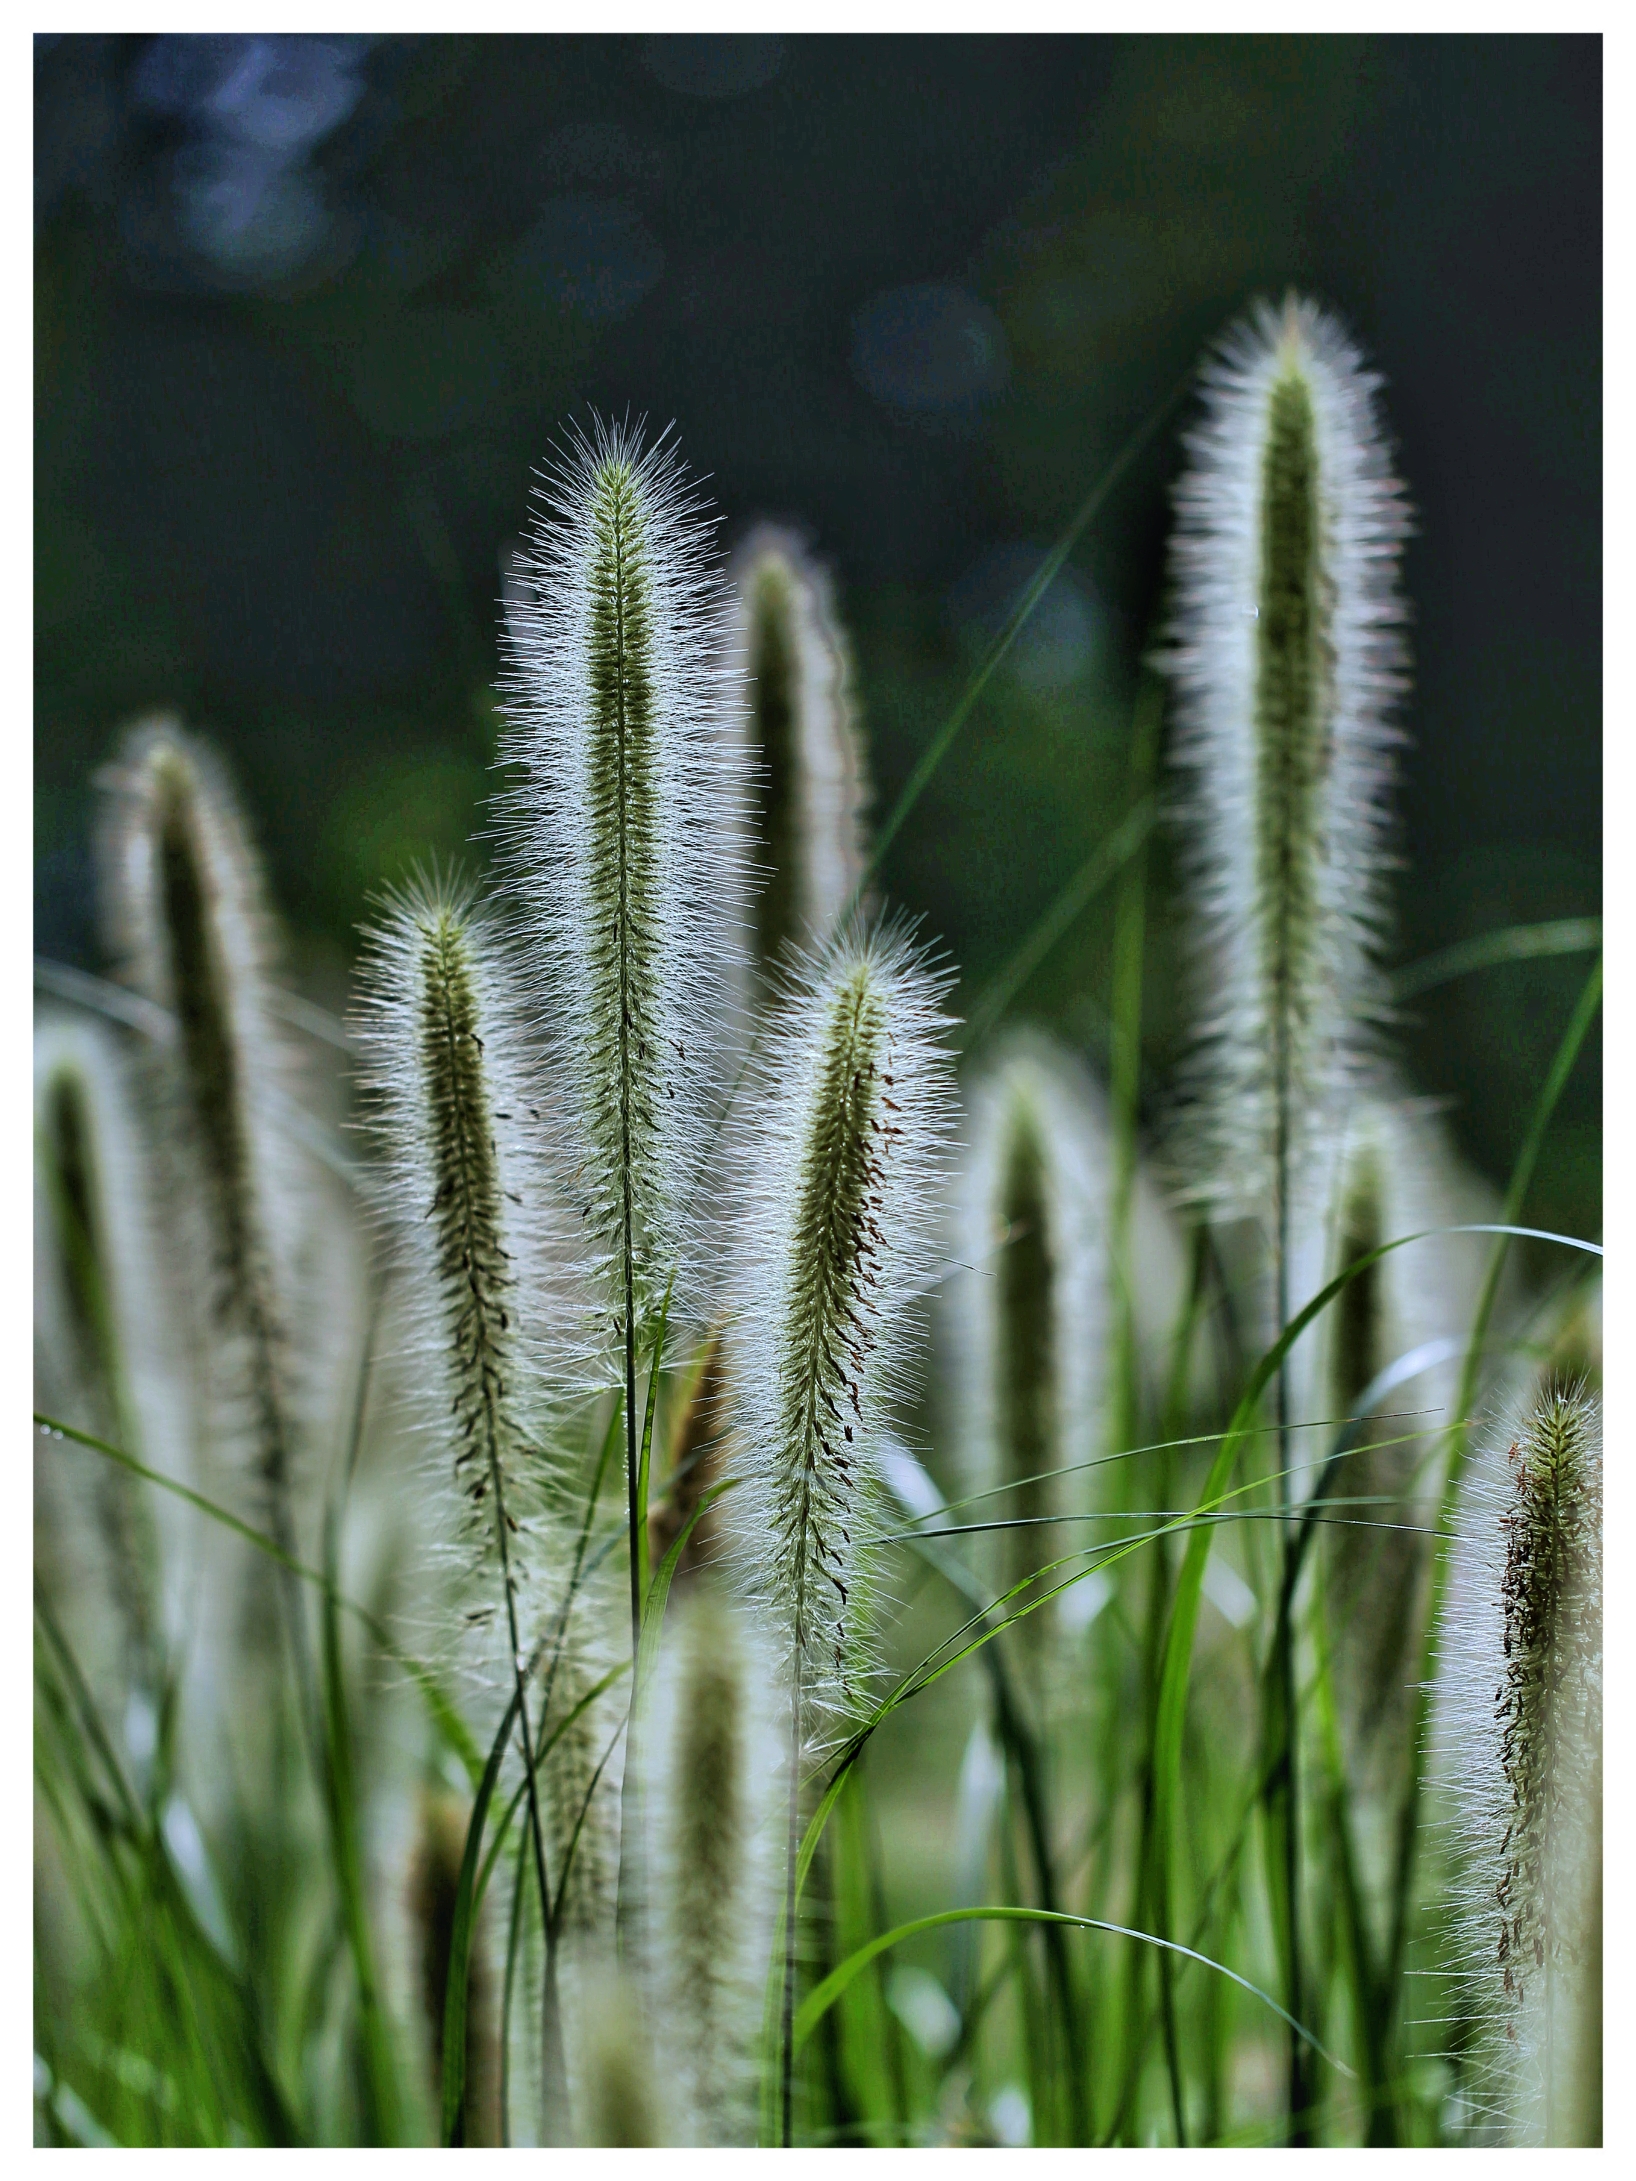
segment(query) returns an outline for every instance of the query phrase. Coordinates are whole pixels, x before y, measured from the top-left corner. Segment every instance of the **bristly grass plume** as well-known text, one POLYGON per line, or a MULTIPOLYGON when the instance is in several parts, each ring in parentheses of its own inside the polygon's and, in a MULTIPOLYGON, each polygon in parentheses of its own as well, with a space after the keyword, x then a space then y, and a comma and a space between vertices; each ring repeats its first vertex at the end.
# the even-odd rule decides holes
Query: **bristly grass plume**
POLYGON ((1482 2131, 1519 2143, 1581 2144, 1601 2141, 1602 1541, 1601 1410, 1581 1389, 1551 1381, 1533 1392, 1475 1463, 1462 1492, 1451 1586, 1438 1663, 1435 1748, 1454 1816, 1458 1895, 1455 1918, 1457 1962, 1480 2032, 1472 2092, 1482 2131))
POLYGON ((712 563, 710 528, 672 442, 643 446, 639 430, 595 424, 590 437, 572 436, 539 487, 541 511, 522 567, 528 596, 509 613, 504 684, 508 722, 502 755, 517 777, 500 801, 501 830, 525 935, 532 1004, 568 1093, 568 1137, 588 1228, 609 1261, 614 1315, 649 1310, 684 1257, 685 1209, 710 1120, 744 871, 735 843, 745 769, 719 672, 725 599, 712 563))
MULTIPOLYGON (((210 750, 165 718, 133 729, 118 764, 102 777, 108 796, 102 840, 103 895, 113 946, 134 986, 174 1017, 174 1041, 160 1057, 162 1106, 172 1122, 170 1195, 203 1217, 218 1370, 219 1437, 245 1443, 277 1536, 287 1551, 295 1544, 292 1485, 296 1449, 290 1342, 291 1267, 304 1197, 300 1170, 282 1133, 277 1107, 292 1078, 287 1044, 271 1005, 271 928, 258 865, 225 777, 210 750)), ((177 1236, 178 1257, 190 1257, 195 1238, 177 1236)))
POLYGON ((941 1005, 948 979, 930 967, 899 927, 845 933, 824 956, 805 958, 792 972, 747 1079, 733 1167, 744 1179, 735 1235, 730 1333, 741 1485, 724 1501, 755 1589, 771 1620, 795 1696, 802 1739, 820 1716, 849 1709, 861 1674, 854 1646, 876 1440, 905 1361, 909 1305, 932 1260, 943 1158, 951 1130, 952 1095, 941 1005))
POLYGON ((515 998, 515 954, 496 915, 466 880, 433 878, 385 897, 377 923, 365 933, 354 1032, 363 1061, 361 1079, 380 1156, 381 1198, 413 1315, 415 1355, 428 1387, 427 1419, 464 1495, 467 1532, 480 1566, 506 1565, 512 1611, 520 1579, 515 1565, 523 1523, 550 1481, 544 1450, 551 1366, 562 1368, 565 1272, 559 1218, 542 1152, 541 1093, 535 1049, 521 1025, 515 998))
MULTIPOLYGON (((127 1073, 113 1033, 98 1023, 51 1015, 36 1023, 34 1038, 36 1400, 52 1413, 151 1461, 177 1467, 178 1434, 162 1332, 163 1297, 155 1292, 147 1165, 130 1098, 127 1073)), ((97 1544, 94 1581, 117 1612, 120 1627, 118 1687, 153 1693, 161 1648, 160 1513, 128 1471, 103 1463, 91 1489, 97 1544)), ((36 1520, 59 1534, 45 1541, 48 1553, 62 1549, 79 1526, 71 1517, 76 1494, 50 1474, 56 1449, 36 1445, 36 1520)), ((90 1620, 83 1587, 73 1592, 90 1620)))
POLYGON ((733 666, 748 690, 746 726, 760 764, 761 839, 770 868, 754 912, 754 955, 763 972, 772 972, 786 944, 822 943, 832 934, 864 872, 863 818, 869 791, 849 647, 835 609, 829 577, 792 531, 761 523, 741 543, 731 563, 733 666))
POLYGON ((1191 1077, 1189 1171, 1197 1195, 1230 1211, 1263 1211, 1287 1230, 1290 1204, 1359 1056, 1362 1026, 1382 1012, 1384 993, 1375 960, 1385 917, 1385 837, 1397 731, 1389 715, 1403 688, 1397 563, 1407 512, 1388 455, 1373 376, 1335 318, 1292 294, 1279 309, 1264 302, 1225 336, 1203 373, 1204 419, 1187 438, 1189 465, 1176 490, 1175 608, 1162 664, 1179 694, 1172 758, 1186 782, 1181 813, 1192 886, 1199 1045, 1191 1077))
MULTIPOLYGON (((523 1548, 550 1542, 527 1537, 523 1520, 549 1480, 542 1448, 544 1364, 554 1323, 550 1238, 551 1200, 539 1153, 541 1124, 527 1038, 516 1021, 513 959, 493 914, 463 881, 420 880, 385 901, 381 920, 364 938, 361 1002, 354 1023, 393 1209, 407 1258, 434 1421, 464 1500, 467 1534, 481 1570, 493 1570, 504 1610, 505 1674, 515 1696, 537 1899, 551 1899, 536 1761, 536 1725, 526 1684, 523 1548)), ((560 2083, 557 2016, 549 1993, 542 2015, 544 2084, 560 2083)), ((468 1622, 492 1618, 492 1597, 467 1616, 468 1622)))
POLYGON ((933 1255, 944 1156, 953 1118, 952 1071, 941 1004, 949 979, 933 969, 900 926, 845 929, 824 953, 796 958, 746 1075, 731 1166, 743 1179, 734 1235, 729 1322, 740 1485, 726 1497, 740 1558, 790 1691, 791 1756, 788 1789, 780 2125, 786 2146, 792 2134, 795 1877, 802 1761, 824 1723, 852 1710, 867 1672, 860 1623, 874 1513, 876 1441, 907 1355, 908 1312, 933 1255))
MULTIPOLYGON (((970 1490, 1016 1487, 985 1510, 999 1518, 1024 1520, 1068 1513, 1083 1504, 1088 1479, 1050 1473, 1083 1466, 1100 1447, 1107 1390, 1099 1367, 1108 1342, 1107 1223, 1111 1165, 1106 1132, 1080 1068, 1053 1043, 1033 1032, 1014 1035, 968 1093, 970 1153, 963 1169, 956 1257, 962 1269, 951 1285, 951 1325, 958 1377, 958 1418, 970 1490)), ((1007 1531, 1003 1589, 1063 1549, 1040 1530, 1007 1531)), ((1023 1623, 1028 1639, 1041 1638, 1044 1615, 1023 1623)))
POLYGON ((655 1754, 652 1812, 655 1889, 651 1983, 653 2046, 663 2086, 668 2141, 702 2146, 746 2143, 752 2130, 755 2050, 778 1892, 777 1839, 783 1787, 781 1757, 787 1738, 775 1704, 776 1679, 749 1618, 700 1585, 678 1617, 656 1694, 655 1719, 664 1722, 655 1754))
POLYGON ((500 801, 501 829, 525 933, 533 1004, 562 1086, 563 1147, 590 1239, 604 1260, 604 1322, 623 1354, 633 1657, 641 1619, 636 1374, 642 1327, 668 1289, 678 1319, 701 1317, 705 1283, 689 1249, 689 1221, 729 1031, 728 1009, 741 955, 742 807, 745 755, 722 674, 724 594, 712 564, 710 529, 672 443, 600 423, 570 438, 541 486, 542 511, 521 569, 522 599, 509 610, 504 683, 509 725, 501 753, 517 777, 500 801))

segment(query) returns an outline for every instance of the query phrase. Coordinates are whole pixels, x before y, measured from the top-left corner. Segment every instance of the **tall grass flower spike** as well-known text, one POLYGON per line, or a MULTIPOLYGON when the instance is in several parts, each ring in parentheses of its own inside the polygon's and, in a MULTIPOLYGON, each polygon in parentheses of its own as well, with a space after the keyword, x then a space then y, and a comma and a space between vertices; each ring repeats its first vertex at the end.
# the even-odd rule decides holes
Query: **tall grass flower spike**
POLYGON ((1479 2030, 1473 2086, 1481 2131, 1523 2144, 1583 2144, 1601 2141, 1602 1829, 1602 1460, 1600 1409, 1580 1387, 1549 1381, 1531 1395, 1473 1465, 1462 1494, 1438 1668, 1433 1748, 1453 1807, 1459 1890, 1456 1918, 1458 1965, 1479 2030))
POLYGON ((636 1369, 642 1329, 677 1274, 672 1310, 683 1319, 700 1314, 698 1266, 689 1258, 689 1212, 714 1109, 741 938, 743 750, 723 676, 724 600, 702 506, 669 439, 644 447, 640 429, 601 424, 568 439, 540 486, 540 510, 507 624, 503 755, 514 780, 500 800, 500 828, 525 935, 532 1004, 562 1084, 562 1143, 590 1238, 604 1265, 604 1323, 623 1349, 633 1631, 639 1622, 636 1369))
POLYGON ((833 933, 864 873, 863 819, 869 788, 849 647, 835 608, 830 580, 795 533, 772 524, 758 524, 736 550, 730 570, 733 599, 733 664, 747 691, 746 727, 758 762, 762 845, 770 868, 755 906, 753 954, 765 973, 772 970, 786 945, 824 941, 833 933))

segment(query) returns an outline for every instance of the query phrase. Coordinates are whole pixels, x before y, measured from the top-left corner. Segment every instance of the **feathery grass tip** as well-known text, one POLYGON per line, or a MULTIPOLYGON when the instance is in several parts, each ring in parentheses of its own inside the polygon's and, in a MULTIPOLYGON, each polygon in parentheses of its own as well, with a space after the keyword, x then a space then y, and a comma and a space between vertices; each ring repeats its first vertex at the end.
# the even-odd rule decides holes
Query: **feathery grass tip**
POLYGON ((1407 511, 1389 460, 1373 375, 1335 318, 1292 294, 1279 309, 1264 301, 1226 335, 1203 371, 1204 419, 1187 438, 1189 465, 1177 487, 1172 562, 1176 599, 1163 666, 1179 695, 1172 760, 1184 778, 1181 809, 1192 888, 1199 1046, 1192 1067, 1190 1171, 1195 1193, 1226 1208, 1288 1214, 1282 1196, 1301 1187, 1312 1152, 1358 1057, 1361 1032, 1386 999, 1376 960, 1384 918, 1384 844, 1397 731, 1389 715, 1404 686, 1397 568, 1407 511))
POLYGON ((735 1168, 744 1178, 734 1255, 731 1333, 742 1483, 723 1503, 775 1630, 796 1695, 799 1733, 823 1710, 849 1707, 860 1669, 852 1653, 864 1569, 875 1442, 906 1357, 908 1310, 931 1263, 952 1097, 941 1003, 947 984, 897 927, 845 933, 829 951, 794 967, 745 1083, 735 1168))
POLYGON ((1600 1408, 1582 1390, 1552 1381, 1539 1388, 1473 1466, 1463 1490, 1438 1667, 1435 1749, 1453 1807, 1459 1890, 1455 1918, 1460 1967, 1481 2029, 1473 2096, 1486 2127, 1512 2141, 1554 2144, 1600 2142, 1602 1838, 1602 1456, 1600 1408))
POLYGON ((761 763, 758 784, 764 846, 770 868, 755 907, 754 948, 757 963, 770 971, 786 944, 821 942, 829 937, 864 873, 863 818, 869 791, 849 648, 835 609, 829 577, 792 531, 761 523, 743 540, 731 562, 734 666, 747 689, 746 727, 761 763))

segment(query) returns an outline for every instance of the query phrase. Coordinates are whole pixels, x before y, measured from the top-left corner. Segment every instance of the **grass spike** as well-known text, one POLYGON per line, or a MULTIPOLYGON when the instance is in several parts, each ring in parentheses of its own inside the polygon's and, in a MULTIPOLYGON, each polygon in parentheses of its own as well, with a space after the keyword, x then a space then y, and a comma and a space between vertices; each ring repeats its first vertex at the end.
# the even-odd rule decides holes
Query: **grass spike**
POLYGON ((1517 1404, 1467 1473, 1458 1515, 1454 1570, 1440 1640, 1434 1720, 1435 1765, 1453 1809, 1458 1876, 1457 1962, 1480 2027, 1472 2089, 1503 2139, 1522 2144, 1592 2144, 1601 2142, 1602 1610, 1602 1457, 1600 1408, 1580 1387, 1548 1378, 1517 1404))
POLYGON ((748 1618, 715 1593, 699 1585, 680 1611, 660 1672, 653 1715, 662 1724, 650 1802, 655 1903, 651 1987, 655 2050, 675 2106, 671 2140, 702 2146, 748 2143, 753 2137, 755 2052, 777 1900, 777 1814, 782 1805, 781 1755, 787 1741, 772 1698, 777 1679, 748 1618))
POLYGON ((218 1436, 245 1446, 279 1543, 293 1549, 296 1428, 290 1331, 291 1269, 305 1198, 302 1178, 274 1116, 274 1103, 292 1082, 293 1062, 273 1004, 273 940, 260 871, 225 774, 211 751, 168 718, 154 718, 129 732, 118 763, 101 776, 106 798, 101 845, 103 902, 111 940, 131 984, 176 1019, 175 1040, 161 1057, 165 1106, 174 1122, 171 1150, 182 1166, 168 1194, 202 1208, 217 1370, 218 1436))
POLYGON ((748 690, 745 728, 760 759, 761 838, 771 867, 756 903, 753 953, 764 974, 772 972, 786 944, 820 943, 830 936, 864 873, 863 822, 870 791, 849 646, 837 614, 829 576, 792 530, 762 522, 744 538, 731 563, 733 664, 748 690))
POLYGON ((503 686, 508 724, 501 751, 515 778, 499 802, 501 835, 528 945, 531 998, 563 1087, 561 1128, 590 1240, 604 1267, 602 1322, 624 1362, 632 1657, 640 1641, 637 1360, 644 1328, 673 1278, 678 1320, 699 1316, 705 1283, 691 1254, 687 1210, 705 1147, 741 952, 743 760, 722 675, 723 601, 702 504, 667 436, 644 448, 641 429, 596 422, 568 438, 541 482, 539 514, 507 624, 503 686))

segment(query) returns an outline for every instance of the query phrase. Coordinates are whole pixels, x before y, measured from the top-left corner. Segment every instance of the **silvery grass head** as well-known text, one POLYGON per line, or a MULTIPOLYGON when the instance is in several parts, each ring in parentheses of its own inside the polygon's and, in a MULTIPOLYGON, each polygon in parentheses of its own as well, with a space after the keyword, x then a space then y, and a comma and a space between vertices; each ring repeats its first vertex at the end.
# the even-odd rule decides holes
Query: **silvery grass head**
POLYGON ((933 1262, 953 1101, 942 1004, 949 983, 898 925, 844 931, 824 954, 798 958, 790 968, 743 1087, 731 1170, 743 1177, 732 1246, 730 1339, 740 1482, 722 1501, 745 1569, 771 1624, 796 1697, 797 1730, 804 1738, 817 1718, 851 1708, 863 1670, 855 1651, 871 1527, 877 1440, 910 1351, 911 1313, 933 1262))
POLYGON ((789 1727, 778 1709, 776 1672, 749 1617, 701 1585, 688 1596, 668 1637, 653 1706, 653 1789, 647 1801, 655 1891, 650 1982, 654 2052, 665 2090, 667 2140, 702 2146, 744 2143, 752 2139, 755 2054, 777 1902, 779 1828, 789 1727))
MULTIPOLYGON (((640 429, 600 423, 567 439, 539 487, 539 513, 521 573, 524 596, 508 611, 503 688, 508 724, 501 752, 515 779, 499 800, 501 838, 524 932, 528 995, 564 1089, 562 1134, 588 1233, 609 1264, 612 1315, 622 1317, 628 1283, 640 1318, 686 1255, 688 1214, 727 1038, 729 994, 741 948, 743 754, 735 716, 737 699, 721 675, 724 603, 703 508, 669 439, 644 447, 640 429)), ((674 1298, 680 1315, 696 1307, 685 1273, 674 1298)))
MULTIPOLYGON (((1102 1450, 1109 1331, 1107 1243, 1111 1161, 1104 1120, 1087 1077, 1072 1057, 1037 1032, 1013 1035, 967 1092, 969 1154, 963 1162, 949 1319, 958 1402, 958 1429, 970 1491, 1018 1486, 981 1512, 1000 1519, 1051 1516, 1084 1506, 1089 1483, 1082 1466, 1102 1450), (1082 1471, 1067 1478, 1048 1474, 1065 1467, 1082 1471)), ((1079 1540, 1049 1528, 1002 1532, 1011 1549, 1000 1556, 1006 1587, 1079 1540)), ((1023 1624, 1037 1638, 1043 1615, 1023 1624)))
POLYGON ((760 831, 770 869, 755 906, 754 960, 771 973, 785 944, 826 941, 845 911, 864 871, 863 817, 870 790, 848 643, 837 615, 829 577, 793 531, 761 523, 743 540, 730 563, 732 668, 747 690, 746 730, 759 763, 760 831))
MULTIPOLYGON (((161 1296, 156 1289, 147 1161, 132 1108, 125 1059, 112 1032, 100 1022, 47 1014, 34 1028, 35 1258, 34 1298, 36 1406, 174 1474, 185 1465, 185 1422, 161 1296)), ((161 1618, 161 1521, 144 1485, 126 1470, 58 1441, 36 1441, 36 1518, 45 1533, 40 1563, 59 1608, 71 1605, 79 1632, 86 1632, 94 1597, 118 1616, 121 1688, 151 1689, 158 1663, 161 1618)))
POLYGON ((1368 1393, 1380 1420, 1353 1426, 1354 1447, 1334 1491, 1343 1525, 1328 1530, 1329 1612, 1340 1708, 1356 1785, 1395 1777, 1406 1758, 1406 1727, 1414 1700, 1410 1662, 1421 1640, 1430 1565, 1425 1523, 1440 1494, 1468 1331, 1478 1306, 1486 1259, 1484 1237, 1436 1231, 1498 1216, 1492 1190, 1461 1164, 1435 1106, 1382 1085, 1356 1098, 1323 1156, 1322 1213, 1305 1227, 1297 1253, 1297 1292, 1315 1292, 1347 1265, 1404 1236, 1427 1236, 1379 1258, 1345 1287, 1297 1350, 1299 1407, 1319 1428, 1300 1434, 1293 1455, 1309 1469, 1321 1463, 1368 1393))
POLYGON ((1385 843, 1397 732, 1390 714, 1404 687, 1398 556, 1407 521, 1402 489, 1392 471, 1372 374, 1336 318, 1293 294, 1279 308, 1263 301, 1226 334, 1202 372, 1203 419, 1187 438, 1188 466, 1178 485, 1171 566, 1176 598, 1162 665, 1178 693, 1172 757, 1183 778, 1181 809, 1191 883, 1198 1047, 1193 1059, 1183 1152, 1195 1196, 1228 1212, 1270 1211, 1276 1225, 1305 1193, 1313 1157, 1356 1065, 1367 1024, 1384 1010, 1376 958, 1385 917, 1385 843))
POLYGON ((514 1600, 521 1573, 512 1557, 552 1481, 546 1451, 550 1381, 572 1363, 562 1341, 566 1273, 559 1213, 544 1158, 537 1053, 519 1017, 516 952, 496 914, 467 879, 433 875, 385 896, 364 940, 353 1023, 371 1129, 380 1154, 381 1209, 395 1246, 412 1329, 412 1365, 425 1390, 424 1417, 440 1467, 460 1486, 466 1538, 479 1568, 507 1562, 514 1600))
POLYGON ((101 846, 102 896, 110 937, 129 982, 173 1017, 174 1033, 159 1058, 158 1103, 167 1122, 167 1195, 177 1270, 195 1286, 201 1260, 207 1271, 213 1440, 244 1447, 287 1544, 294 1444, 290 1327, 291 1271, 306 1201, 303 1169, 289 1142, 283 1106, 295 1073, 272 1003, 273 942, 260 869, 224 773, 211 750, 166 718, 134 727, 101 783, 106 793, 101 846))
POLYGON ((1483 2130, 1522 2143, 1583 2143, 1601 2140, 1602 1461, 1600 1409, 1581 1388, 1547 1380, 1527 1396, 1475 1462, 1462 1492, 1437 1672, 1434 1756, 1453 1810, 1458 1886, 1454 1921, 1457 1964, 1480 2029, 1471 2093, 1483 2130))

